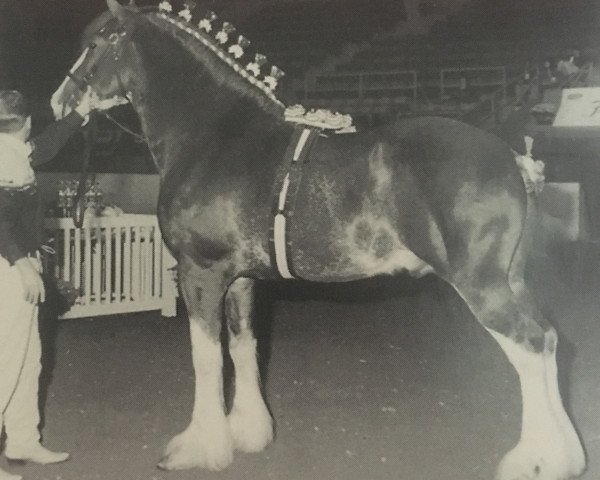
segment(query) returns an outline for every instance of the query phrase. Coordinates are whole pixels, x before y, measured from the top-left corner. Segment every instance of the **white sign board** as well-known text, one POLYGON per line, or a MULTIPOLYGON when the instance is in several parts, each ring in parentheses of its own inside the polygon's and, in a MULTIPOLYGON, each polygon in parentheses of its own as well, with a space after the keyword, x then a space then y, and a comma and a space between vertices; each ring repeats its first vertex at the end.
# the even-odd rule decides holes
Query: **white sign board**
POLYGON ((562 95, 561 103, 553 124, 553 126, 562 127, 600 127, 600 88, 574 88, 572 89, 564 89, 562 95))

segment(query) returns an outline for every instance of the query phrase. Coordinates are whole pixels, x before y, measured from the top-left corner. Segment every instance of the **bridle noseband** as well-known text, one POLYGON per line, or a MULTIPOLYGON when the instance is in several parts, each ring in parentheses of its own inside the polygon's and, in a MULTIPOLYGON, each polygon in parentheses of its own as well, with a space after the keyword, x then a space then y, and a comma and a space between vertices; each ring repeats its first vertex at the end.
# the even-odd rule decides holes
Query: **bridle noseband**
MULTIPOLYGON (((85 91, 94 78, 99 64, 105 59, 108 54, 112 53, 113 58, 116 62, 120 60, 121 54, 117 48, 119 43, 119 40, 127 35, 126 29, 122 28, 116 32, 111 33, 107 38, 108 46, 96 61, 92 65, 84 75, 80 77, 70 70, 67 75, 78 87, 80 90, 85 91)), ((97 47, 96 43, 92 42, 86 47, 91 51, 95 50, 97 47)), ((106 27, 103 27, 99 32, 99 34, 103 34, 106 27)), ((118 83, 122 86, 122 81, 118 83)))
MULTIPOLYGON (((122 26, 118 31, 111 33, 106 39, 108 43, 107 47, 93 64, 89 68, 87 72, 82 76, 78 76, 72 71, 67 72, 66 76, 73 81, 80 91, 85 92, 91 84, 95 77, 99 65, 111 52, 114 61, 119 62, 121 58, 121 53, 118 48, 119 41, 128 34, 122 26)), ((146 138, 141 134, 135 132, 117 120, 106 111, 98 112, 122 130, 135 138, 139 141, 146 142, 146 138)), ((118 95, 131 103, 130 94, 126 89, 118 69, 115 74, 120 93, 118 95)), ((92 42, 86 47, 91 51, 97 48, 96 43, 92 42)), ((100 35, 104 33, 106 26, 99 31, 100 35)))

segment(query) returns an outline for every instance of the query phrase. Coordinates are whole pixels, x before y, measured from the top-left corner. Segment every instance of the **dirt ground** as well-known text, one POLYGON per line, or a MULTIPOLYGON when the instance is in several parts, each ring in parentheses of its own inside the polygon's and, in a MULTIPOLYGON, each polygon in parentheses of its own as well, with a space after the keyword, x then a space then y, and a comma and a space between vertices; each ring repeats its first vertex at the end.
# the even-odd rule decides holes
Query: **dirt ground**
MULTIPOLYGON (((419 280, 384 280, 348 286, 267 285, 261 303, 262 329, 262 355, 268 401, 277 425, 277 440, 261 454, 237 454, 233 465, 221 473, 199 471, 163 472, 154 467, 170 437, 185 428, 191 414, 193 381, 187 325, 185 319, 163 319, 155 313, 66 321, 56 325, 55 348, 47 351, 49 382, 45 404, 45 445, 72 452, 72 461, 61 465, 9 467, 29 480, 163 480, 205 479, 210 480, 322 480, 491 480, 498 460, 516 442, 519 432, 520 402, 516 376, 500 349, 477 323, 451 288, 432 277, 419 280)), ((589 466, 583 480, 600 479, 600 329, 600 254, 589 252, 576 269, 570 261, 574 256, 536 258, 532 264, 530 280, 545 312, 561 333, 560 366, 564 396, 587 449, 589 466)))

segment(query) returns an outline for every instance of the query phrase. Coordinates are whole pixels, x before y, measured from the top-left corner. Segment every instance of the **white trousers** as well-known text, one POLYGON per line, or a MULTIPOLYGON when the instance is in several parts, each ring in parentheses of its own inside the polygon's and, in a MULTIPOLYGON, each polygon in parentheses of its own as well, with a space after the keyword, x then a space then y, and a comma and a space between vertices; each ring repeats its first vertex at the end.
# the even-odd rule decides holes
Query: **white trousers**
POLYGON ((39 380, 41 369, 41 346, 38 325, 38 307, 24 301, 24 294, 20 275, 16 267, 10 265, 4 258, 0 257, 0 428, 4 426, 7 437, 7 444, 12 449, 19 449, 40 442, 39 425, 40 421, 38 400, 39 380))

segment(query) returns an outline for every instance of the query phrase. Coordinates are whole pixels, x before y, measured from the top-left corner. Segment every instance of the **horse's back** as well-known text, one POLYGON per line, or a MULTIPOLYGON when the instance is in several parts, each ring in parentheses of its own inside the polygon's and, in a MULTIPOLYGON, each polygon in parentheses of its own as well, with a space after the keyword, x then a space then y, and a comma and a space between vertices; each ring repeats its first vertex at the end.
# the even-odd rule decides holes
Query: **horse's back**
POLYGON ((396 160, 412 165, 438 165, 442 167, 446 165, 459 169, 464 175, 471 172, 479 173, 482 181, 515 172, 514 163, 514 156, 509 146, 502 140, 494 135, 462 122, 442 117, 420 117, 411 119, 402 119, 376 130, 383 137, 383 141, 389 142, 397 153, 396 160))
POLYGON ((375 128, 362 130, 355 134, 341 135, 330 135, 320 140, 316 147, 311 160, 325 176, 328 172, 355 171, 354 181, 362 176, 366 170, 374 166, 364 161, 369 158, 373 159, 373 153, 379 149, 384 157, 383 163, 393 170, 401 170, 405 173, 409 173, 417 180, 422 180, 423 185, 439 182, 440 186, 450 186, 453 180, 461 184, 468 180, 483 184, 507 181, 516 185, 520 190, 520 179, 513 152, 505 142, 494 135, 465 123, 441 117, 421 117, 409 119, 401 119, 375 128))
MULTIPOLYGON (((486 228, 503 225, 517 238, 522 221, 525 200, 523 185, 510 148, 502 141, 492 135, 460 122, 433 117, 403 120, 352 135, 333 135, 319 140, 314 147, 295 201, 296 207, 289 227, 292 258, 302 274, 312 279, 323 276, 337 280, 347 277, 360 277, 406 269, 406 255, 413 254, 438 270, 450 271, 450 257, 462 255, 468 244, 486 228)), ((416 265, 415 269, 420 272, 424 265, 416 265)), ((515 246, 507 244, 506 251, 515 246)))

